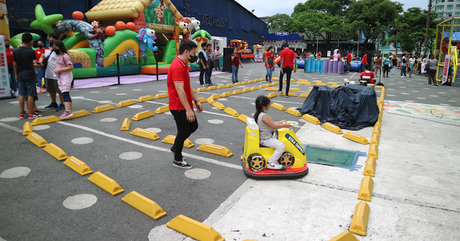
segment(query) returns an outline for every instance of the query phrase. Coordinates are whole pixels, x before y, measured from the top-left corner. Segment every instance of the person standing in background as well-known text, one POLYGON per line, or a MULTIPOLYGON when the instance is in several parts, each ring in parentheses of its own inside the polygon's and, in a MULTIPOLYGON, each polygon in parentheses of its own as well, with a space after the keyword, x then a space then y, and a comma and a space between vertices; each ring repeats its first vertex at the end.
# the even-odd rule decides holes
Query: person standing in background
POLYGON ((394 75, 395 70, 398 65, 398 60, 396 56, 396 54, 394 54, 393 56, 392 54, 391 61, 391 74, 394 75))
POLYGON ((322 56, 321 52, 318 52, 316 55, 317 60, 321 60, 321 54, 322 56))
POLYGON ((232 83, 236 83, 239 82, 238 79, 238 71, 240 65, 242 69, 243 67, 240 56, 238 53, 238 49, 236 47, 234 48, 234 52, 231 56, 232 64, 232 83))
POLYGON ((207 47, 207 51, 206 51, 208 62, 208 68, 206 72, 205 83, 209 86, 213 85, 212 80, 211 82, 212 70, 214 67, 214 55, 211 44, 208 44, 207 47))
POLYGON ((346 62, 347 68, 347 72, 349 72, 351 67, 351 59, 352 59, 350 51, 347 51, 346 62))
POLYGON ((434 54, 432 54, 429 56, 429 60, 427 62, 427 67, 428 85, 430 85, 431 86, 433 82, 433 85, 438 86, 438 84, 436 78, 436 68, 437 70, 438 61, 434 58, 434 54))
POLYGON ((207 48, 207 43, 203 42, 201 45, 201 48, 203 49, 198 50, 197 55, 197 62, 199 65, 200 69, 200 73, 199 78, 201 88, 202 87, 206 86, 205 85, 203 78, 208 68, 208 61, 206 52, 207 48))
POLYGON ((270 46, 265 54, 265 59, 264 57, 266 70, 267 71, 266 76, 266 82, 272 83, 272 74, 274 70, 274 62, 275 56, 273 52, 273 46, 270 46))
POLYGON ((290 87, 290 83, 292 70, 296 73, 296 57, 295 52, 288 48, 288 43, 283 43, 282 47, 283 49, 280 53, 281 62, 281 66, 279 82, 279 89, 278 91, 282 92, 283 86, 283 77, 285 73, 286 75, 286 93, 285 98, 289 98, 288 97, 290 87))
POLYGON ((380 55, 376 55, 376 58, 374 62, 375 64, 374 66, 375 74, 376 79, 380 73, 382 64, 382 57, 380 55))
MULTIPOLYGON (((37 68, 38 82, 38 86, 40 87, 40 91, 41 93, 45 93, 46 91, 46 78, 44 78, 45 73, 45 69, 41 68, 37 68), (44 85, 42 85, 42 78, 44 82, 44 85)), ((38 48, 36 50, 35 48, 36 59, 39 60, 44 53, 45 49, 44 48, 43 49, 44 45, 41 41, 38 41, 37 44, 38 48)))
POLYGON ((220 59, 221 53, 219 51, 220 48, 218 47, 217 46, 214 52, 214 58, 215 66, 215 70, 219 70, 219 71, 221 70, 220 65, 220 59))
POLYGON ((385 54, 385 56, 383 62, 383 73, 382 77, 390 77, 388 76, 389 70, 389 66, 391 61, 388 55, 389 54, 385 54))
POLYGON ((363 72, 365 68, 365 65, 369 64, 368 63, 368 59, 367 55, 368 57, 368 52, 365 52, 365 53, 362 58, 361 63, 361 72, 363 72))
POLYGON ((8 71, 11 77, 10 86, 13 95, 17 97, 20 95, 18 95, 17 82, 15 76, 15 74, 13 64, 13 49, 10 45, 10 41, 9 40, 5 38, 5 47, 7 63, 8 67, 8 71))
POLYGON ((58 111, 65 109, 64 100, 60 90, 59 90, 57 78, 54 75, 54 70, 56 65, 57 55, 54 51, 52 47, 54 42, 59 39, 59 35, 55 33, 51 33, 48 40, 51 47, 49 50, 45 50, 45 54, 42 54, 39 62, 43 64, 46 57, 48 59, 45 73, 45 77, 47 80, 47 91, 50 93, 51 103, 44 108, 54 108, 58 111), (56 96, 59 92, 60 104, 59 106, 56 101, 56 96))

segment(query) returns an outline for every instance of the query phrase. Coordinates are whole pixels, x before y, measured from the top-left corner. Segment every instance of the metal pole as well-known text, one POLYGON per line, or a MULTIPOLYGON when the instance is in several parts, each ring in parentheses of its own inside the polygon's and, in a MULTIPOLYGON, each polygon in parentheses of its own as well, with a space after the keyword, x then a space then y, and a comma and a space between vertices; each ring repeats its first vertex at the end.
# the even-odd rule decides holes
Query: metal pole
POLYGON ((158 82, 159 80, 159 75, 158 70, 159 72, 158 66, 158 62, 156 56, 156 51, 152 52, 154 53, 154 55, 156 63, 156 76, 158 82))
POLYGON ((118 81, 118 85, 120 85, 120 73, 119 58, 119 53, 117 53, 117 73, 118 81))

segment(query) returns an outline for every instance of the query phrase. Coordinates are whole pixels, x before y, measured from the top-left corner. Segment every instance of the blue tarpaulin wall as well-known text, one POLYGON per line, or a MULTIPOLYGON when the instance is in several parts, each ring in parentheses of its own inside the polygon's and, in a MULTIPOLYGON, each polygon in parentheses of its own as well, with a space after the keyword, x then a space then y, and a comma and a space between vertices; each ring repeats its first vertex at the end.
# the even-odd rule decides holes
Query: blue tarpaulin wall
MULTIPOLYGON (((460 41, 460 32, 454 32, 452 35, 452 41, 460 41)), ((450 32, 445 32, 444 34, 444 38, 446 37, 450 37, 450 32)))

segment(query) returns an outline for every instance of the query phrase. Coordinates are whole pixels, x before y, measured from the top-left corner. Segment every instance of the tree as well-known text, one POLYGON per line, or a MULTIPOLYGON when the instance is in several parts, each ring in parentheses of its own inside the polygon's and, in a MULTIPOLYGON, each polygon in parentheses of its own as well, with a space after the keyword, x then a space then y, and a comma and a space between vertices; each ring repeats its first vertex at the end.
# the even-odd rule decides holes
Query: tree
POLYGON ((381 33, 382 29, 386 28, 391 25, 398 16, 403 11, 402 4, 398 2, 393 2, 389 0, 361 0, 351 4, 347 11, 346 15, 348 20, 352 25, 356 29, 360 30, 366 38, 364 42, 365 48, 369 41, 374 43, 381 33))
MULTIPOLYGON (((390 26, 391 30, 390 33, 392 34, 387 41, 389 43, 393 43, 396 49, 396 55, 398 52, 398 46, 399 42, 398 42, 400 34, 403 34, 408 27, 409 26, 405 23, 401 23, 398 19, 395 19, 393 23, 390 26)), ((405 47, 411 46, 409 45, 405 45, 405 47)))
POLYGON ((276 32, 280 31, 284 31, 289 32, 292 30, 292 25, 293 21, 291 17, 289 15, 285 14, 277 14, 270 17, 269 18, 268 24, 271 30, 276 32))

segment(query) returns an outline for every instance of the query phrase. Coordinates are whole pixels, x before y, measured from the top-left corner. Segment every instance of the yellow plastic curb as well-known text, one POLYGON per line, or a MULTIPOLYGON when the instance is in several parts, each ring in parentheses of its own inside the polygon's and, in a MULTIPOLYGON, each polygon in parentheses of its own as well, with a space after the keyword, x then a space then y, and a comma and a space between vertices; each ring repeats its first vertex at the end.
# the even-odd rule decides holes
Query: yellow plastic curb
POLYGON ((121 101, 115 106, 119 108, 120 108, 136 104, 136 102, 134 100, 130 99, 128 100, 121 101))
POLYGON ((320 123, 319 119, 316 117, 308 114, 304 114, 301 118, 312 123, 316 125, 319 125, 320 123))
POLYGON ((307 98, 309 95, 309 93, 303 93, 298 97, 303 98, 307 98))
POLYGON ((372 137, 371 141, 369 142, 372 144, 376 144, 378 147, 379 143, 379 136, 376 134, 375 133, 372 137))
POLYGON ((358 195, 358 199, 361 200, 368 201, 370 202, 372 198, 372 195, 374 183, 373 179, 369 176, 365 176, 362 180, 358 195))
POLYGON ((271 93, 265 96, 267 96, 267 97, 271 99, 271 98, 276 97, 277 97, 277 94, 275 93, 271 93))
POLYGON ((214 94, 210 96, 213 100, 217 100, 217 99, 221 98, 221 95, 217 94, 214 94))
POLYGON ((220 96, 224 97, 228 97, 232 95, 232 93, 230 92, 225 92, 220 96))
POLYGON ((237 117, 239 116, 238 112, 235 110, 229 107, 228 107, 224 109, 224 112, 232 116, 237 117))
POLYGON ((208 90, 215 90, 218 88, 215 86, 211 86, 206 89, 208 90))
POLYGON ((154 116, 154 113, 152 111, 148 110, 147 111, 141 112, 136 114, 132 119, 132 120, 137 121, 150 117, 154 116))
POLYGON ((141 137, 148 139, 154 140, 154 141, 159 139, 160 138, 155 132, 148 130, 140 128, 135 128, 130 134, 141 137))
POLYGON ((299 117, 301 116, 301 113, 293 107, 289 108, 285 111, 288 113, 294 116, 299 117))
POLYGON ((232 83, 226 85, 227 89, 229 87, 234 87, 234 84, 232 83))
POLYGON ((208 143, 204 143, 199 147, 198 146, 197 150, 214 154, 226 157, 229 157, 233 155, 233 153, 227 148, 226 147, 208 143))
POLYGON ((246 123, 247 118, 249 118, 249 117, 243 114, 241 114, 238 116, 238 120, 242 121, 242 122, 246 123))
POLYGON ((149 101, 154 99, 154 97, 150 95, 144 95, 146 96, 142 96, 138 98, 137 102, 142 102, 149 101))
POLYGON ((121 131, 129 131, 131 123, 132 122, 128 119, 130 118, 125 118, 122 124, 121 131))
POLYGON ((224 110, 225 108, 225 106, 224 105, 220 103, 215 101, 216 102, 212 103, 212 105, 220 110, 224 110))
POLYGON ((356 142, 361 144, 365 145, 369 144, 369 142, 364 136, 357 134, 353 132, 348 132, 343 135, 344 139, 345 138, 356 142))
POLYGON ((167 106, 162 106, 156 109, 154 113, 157 114, 166 113, 164 112, 169 112, 169 105, 165 105, 167 106))
POLYGON ((95 113, 99 113, 115 109, 116 108, 111 105, 112 104, 107 104, 105 105, 98 106, 91 112, 95 113))
MULTIPOLYGON (((176 136, 170 135, 169 135, 163 139, 162 142, 165 143, 174 145, 175 140, 176 136)), ((184 142, 183 146, 187 148, 190 148, 194 146, 194 144, 188 139, 187 138, 184 142)))
POLYGON ((32 126, 40 125, 45 124, 52 123, 56 122, 61 121, 58 117, 54 115, 50 115, 50 116, 41 117, 34 119, 31 123, 32 126))
POLYGON ((338 235, 328 241, 359 241, 353 234, 348 231, 345 230, 338 235))
POLYGON ((120 185, 115 181, 102 173, 98 171, 90 176, 88 179, 89 181, 98 186, 109 193, 114 196, 123 192, 124 192, 124 188, 123 190, 120 185))
POLYGON ((250 92, 252 90, 249 88, 245 88, 241 91, 244 93, 250 92))
POLYGON ((368 157, 368 159, 367 159, 363 173, 363 175, 368 176, 374 177, 375 175, 375 171, 377 163, 375 157, 368 157))
POLYGON ((199 100, 199 101, 203 103, 207 102, 205 98, 201 97, 197 99, 199 100))
POLYGON ((251 91, 254 91, 259 89, 260 88, 256 86, 252 86, 254 87, 250 88, 251 91))
POLYGON ((235 95, 243 93, 242 92, 242 91, 238 89, 239 90, 234 90, 232 93, 232 95, 235 95))
POLYGON ((34 132, 32 132, 25 138, 30 141, 34 144, 41 148, 41 147, 45 147, 48 144, 44 138, 34 132))
POLYGON ((201 87, 197 89, 196 92, 203 92, 207 90, 206 87, 201 87))
POLYGON ((25 122, 23 126, 23 136, 26 136, 33 132, 33 128, 30 122, 25 122))
POLYGON ((284 111, 286 110, 284 106, 280 104, 276 103, 272 103, 271 106, 272 107, 279 110, 284 111))
POLYGON ((374 143, 370 145, 368 156, 371 157, 375 157, 377 160, 378 156, 378 148, 376 144, 374 143))
POLYGON ((302 91, 300 89, 296 87, 297 88, 290 88, 289 91, 302 91))
POLYGON ((155 202, 142 195, 135 191, 133 191, 125 195, 122 199, 122 201, 128 204, 133 207, 139 211, 156 220, 166 215, 167 213, 155 202))
POLYGON ((212 97, 208 97, 207 100, 208 103, 212 105, 214 103, 214 99, 212 97))
POLYGON ((374 126, 374 128, 372 134, 372 135, 376 135, 380 137, 380 128, 379 130, 378 126, 374 126))
POLYGON ((349 230, 352 233, 363 236, 366 236, 366 232, 369 218, 370 210, 370 209, 369 205, 365 202, 359 202, 356 206, 351 223, 349 230))
POLYGON ((169 97, 168 93, 160 93, 156 95, 155 96, 154 98, 156 99, 167 98, 169 97))
POLYGON ((209 226, 187 217, 183 215, 178 215, 173 219, 166 224, 166 226, 183 234, 197 240, 204 241, 224 241, 225 239, 215 230, 209 226))
MULTIPOLYGON (((293 92, 289 92, 288 96, 294 97, 298 97, 296 96, 298 95, 293 92)), ((283 92, 279 95, 281 96, 285 96, 285 92, 283 92)))
POLYGON ((259 89, 263 88, 267 88, 268 86, 268 84, 262 84, 258 86, 259 89))
POLYGON ((79 111, 74 111, 72 112, 72 116, 65 119, 68 119, 66 120, 73 119, 86 116, 91 115, 88 111, 84 110, 77 110, 79 111))
POLYGON ((93 173, 93 172, 87 165, 87 164, 81 161, 75 157, 73 156, 69 157, 63 162, 63 163, 70 168, 82 176, 84 176, 93 173))
POLYGON ((328 122, 324 123, 320 126, 334 133, 339 134, 343 134, 343 132, 340 127, 337 126, 328 122))
POLYGON ((248 81, 245 81, 241 82, 242 85, 244 85, 248 84, 248 81))
POLYGON ((67 154, 60 148, 55 145, 56 144, 50 143, 48 144, 47 144, 43 150, 45 151, 52 156, 57 159, 57 160, 62 161, 68 158, 67 154))

